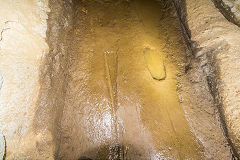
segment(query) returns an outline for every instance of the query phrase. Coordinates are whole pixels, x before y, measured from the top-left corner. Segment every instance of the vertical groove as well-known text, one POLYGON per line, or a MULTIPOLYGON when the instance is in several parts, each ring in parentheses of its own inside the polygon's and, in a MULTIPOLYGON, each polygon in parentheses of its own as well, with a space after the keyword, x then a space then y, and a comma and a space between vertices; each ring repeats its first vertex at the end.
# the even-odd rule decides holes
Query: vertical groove
POLYGON ((114 135, 114 144, 113 148, 110 148, 110 157, 114 159, 122 159, 121 153, 121 149, 119 145, 119 129, 117 117, 116 113, 117 109, 118 102, 117 93, 117 83, 118 65, 118 48, 117 51, 114 53, 104 53, 104 57, 105 65, 106 75, 108 90, 111 101, 111 112, 113 124, 114 135), (117 152, 117 157, 111 157, 116 155, 117 152), (112 55, 106 56, 108 55, 106 54, 114 54, 112 55), (113 71, 112 73, 111 71, 111 66, 113 71), (111 60, 113 64, 111 65, 111 60))

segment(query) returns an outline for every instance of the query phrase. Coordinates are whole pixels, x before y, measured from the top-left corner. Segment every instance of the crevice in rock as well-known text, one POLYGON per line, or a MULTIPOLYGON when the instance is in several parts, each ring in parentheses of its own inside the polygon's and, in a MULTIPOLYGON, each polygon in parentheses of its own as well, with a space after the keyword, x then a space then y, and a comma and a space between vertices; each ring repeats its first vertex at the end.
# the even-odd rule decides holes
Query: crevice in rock
POLYGON ((239 28, 240 26, 240 19, 238 18, 237 18, 236 14, 232 12, 230 7, 221 0, 212 0, 212 1, 216 7, 216 8, 220 9, 219 10, 226 19, 230 22, 238 26, 239 28))

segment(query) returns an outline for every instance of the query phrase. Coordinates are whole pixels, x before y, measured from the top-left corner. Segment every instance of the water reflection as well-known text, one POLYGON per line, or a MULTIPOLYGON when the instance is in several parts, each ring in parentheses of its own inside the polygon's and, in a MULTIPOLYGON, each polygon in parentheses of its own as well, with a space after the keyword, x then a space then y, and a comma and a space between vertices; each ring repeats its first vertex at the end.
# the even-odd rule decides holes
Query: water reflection
POLYGON ((171 1, 142 0, 130 1, 119 0, 115 1, 99 1, 84 0, 80 1, 75 1, 75 12, 73 39, 71 48, 69 70, 70 76, 62 122, 62 140, 59 154, 62 159, 136 159, 203 159, 202 148, 201 144, 192 133, 182 110, 177 93, 176 81, 176 75, 183 69, 177 64, 184 63, 184 57, 185 47, 182 40, 179 25, 173 9, 171 1), (144 58, 144 50, 149 47, 156 52, 164 63, 167 74, 165 80, 159 81, 153 78, 149 71, 148 66, 144 58))

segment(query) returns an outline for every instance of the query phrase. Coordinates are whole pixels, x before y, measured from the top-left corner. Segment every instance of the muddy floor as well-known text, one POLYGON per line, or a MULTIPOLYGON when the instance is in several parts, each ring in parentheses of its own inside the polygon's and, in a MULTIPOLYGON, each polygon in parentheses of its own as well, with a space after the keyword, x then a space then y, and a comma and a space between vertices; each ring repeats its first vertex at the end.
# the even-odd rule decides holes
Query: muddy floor
MULTIPOLYGON (((209 105, 214 108, 210 99, 207 104, 204 100, 200 102, 191 82, 185 75, 186 52, 188 52, 185 46, 175 9, 170 1, 138 0, 134 1, 128 0, 104 0, 100 1, 94 0, 74 0, 74 6, 73 29, 71 33, 71 42, 69 53, 67 88, 60 129, 60 144, 56 159, 131 159, 142 160, 151 159, 216 159, 220 158, 231 159, 231 154, 217 119, 214 113, 211 122, 208 118, 209 114, 195 111, 191 105, 209 105), (157 53, 163 62, 166 74, 166 78, 162 80, 156 80, 151 74, 146 60, 144 56, 146 47, 157 53), (198 124, 194 114, 204 119, 204 124, 198 124), (179 96, 186 99, 185 103, 179 100, 179 96), (196 129, 196 125, 205 127, 196 129), (216 149, 211 149, 213 145, 217 145, 216 149), (179 91, 178 84, 181 84, 181 91, 179 91)), ((200 88, 204 87, 205 83, 198 83, 200 88)), ((207 89, 203 89, 202 93, 208 92, 207 89)))

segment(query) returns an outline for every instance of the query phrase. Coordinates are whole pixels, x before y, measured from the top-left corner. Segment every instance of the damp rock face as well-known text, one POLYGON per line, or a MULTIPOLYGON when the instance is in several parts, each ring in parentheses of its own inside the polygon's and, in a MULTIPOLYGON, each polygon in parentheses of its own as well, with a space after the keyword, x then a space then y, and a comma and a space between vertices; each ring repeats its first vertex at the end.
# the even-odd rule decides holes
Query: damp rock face
POLYGON ((162 80, 166 78, 166 73, 165 68, 162 57, 160 56, 158 52, 154 50, 149 48, 145 48, 144 53, 145 62, 146 62, 149 72, 150 72, 152 77, 157 80, 162 80))
MULTIPOLYGON (((214 0, 216 7, 213 2, 209 0, 198 0, 200 1, 189 0, 183 3, 178 0, 174 0, 175 4, 177 8, 179 16, 183 25, 183 29, 187 32, 187 37, 192 43, 191 47, 197 62, 200 66, 203 74, 206 76, 205 80, 217 106, 220 113, 220 120, 223 125, 225 136, 229 138, 229 144, 232 148, 235 157, 239 157, 240 151, 240 113, 240 91, 240 87, 239 83, 240 75, 239 71, 240 69, 240 55, 239 53, 240 47, 239 43, 240 39, 240 28, 236 24, 233 17, 228 17, 224 12, 226 8, 222 11, 223 7, 219 5, 224 3, 228 5, 228 8, 234 8, 239 4, 238 0, 234 1, 227 0, 221 1, 214 0)), ((238 12, 237 9, 235 13, 231 10, 232 15, 238 12)))

